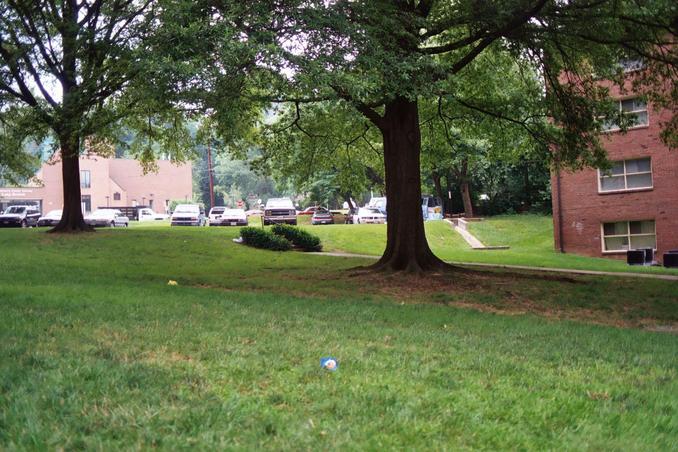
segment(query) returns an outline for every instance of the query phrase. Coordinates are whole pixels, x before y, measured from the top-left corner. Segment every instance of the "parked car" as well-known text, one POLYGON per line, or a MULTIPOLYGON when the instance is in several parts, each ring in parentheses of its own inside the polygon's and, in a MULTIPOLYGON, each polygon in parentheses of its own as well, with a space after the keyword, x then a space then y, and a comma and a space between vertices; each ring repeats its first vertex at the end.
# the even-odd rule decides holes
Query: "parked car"
POLYGON ((247 226, 248 224, 247 215, 243 209, 232 209, 224 207, 213 207, 209 213, 209 226, 247 226))
POLYGON ((310 206, 305 209, 298 212, 298 215, 312 215, 317 211, 323 209, 322 207, 316 206, 310 206))
POLYGON ((386 215, 380 212, 379 208, 366 207, 359 209, 357 214, 355 215, 353 219, 356 224, 384 224, 386 221, 386 215))
POLYGON ((160 221, 169 219, 169 215, 165 214, 156 213, 150 208, 140 208, 137 213, 138 215, 138 221, 142 222, 147 221, 160 221))
POLYGON ((89 225, 96 227, 127 227, 129 224, 129 218, 123 215, 121 211, 117 209, 98 209, 90 214, 85 216, 84 221, 89 225))
POLYGON ((171 216, 171 226, 205 226, 207 221, 203 212, 199 205, 195 204, 178 204, 176 207, 171 216))
POLYGON ((221 218, 223 213, 225 212, 227 208, 223 206, 216 206, 211 208, 208 214, 208 225, 213 226, 219 225, 216 223, 220 223, 221 218))
POLYGON ((427 195, 422 195, 422 214, 424 220, 439 220, 443 218, 442 212, 443 210, 442 205, 442 201, 439 197, 435 196, 427 195))
POLYGON ((272 198, 267 201, 264 211, 263 221, 264 225, 282 223, 296 225, 297 223, 296 210, 292 202, 289 198, 272 198))
POLYGON ((7 208, 4 213, 0 217, 0 227, 23 227, 36 226, 39 218, 41 214, 37 206, 33 205, 15 205, 7 208))
POLYGON ((62 209, 52 210, 45 215, 38 218, 37 226, 41 227, 50 226, 54 226, 59 223, 62 216, 62 209))
POLYGON ((333 224, 334 222, 333 216, 331 212, 323 208, 320 208, 314 211, 311 221, 311 224, 314 225, 329 224, 333 224))
POLYGON ((372 197, 366 207, 369 208, 375 208, 379 210, 382 214, 386 215, 387 213, 387 198, 385 197, 372 197))

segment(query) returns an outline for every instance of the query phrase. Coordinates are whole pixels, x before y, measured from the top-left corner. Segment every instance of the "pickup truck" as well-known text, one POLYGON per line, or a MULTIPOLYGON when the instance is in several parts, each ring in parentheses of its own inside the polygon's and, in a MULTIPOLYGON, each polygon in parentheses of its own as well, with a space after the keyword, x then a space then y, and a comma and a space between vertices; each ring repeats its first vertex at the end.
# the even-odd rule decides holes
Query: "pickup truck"
POLYGON ((167 220, 169 217, 169 215, 156 213, 150 208, 140 208, 137 213, 139 222, 148 221, 156 221, 167 220))
POLYGON ((290 198, 272 198, 267 201, 264 211, 263 220, 264 225, 284 223, 293 225, 297 224, 296 210, 290 198))

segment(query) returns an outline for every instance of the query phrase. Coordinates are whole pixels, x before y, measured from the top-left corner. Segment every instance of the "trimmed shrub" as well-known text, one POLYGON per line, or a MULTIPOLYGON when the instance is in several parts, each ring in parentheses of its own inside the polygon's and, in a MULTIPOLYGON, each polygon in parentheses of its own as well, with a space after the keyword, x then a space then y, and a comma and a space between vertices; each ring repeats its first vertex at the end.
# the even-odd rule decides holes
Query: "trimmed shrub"
POLYGON ((275 234, 284 238, 291 242, 295 246, 305 251, 321 251, 322 247, 319 237, 316 236, 304 230, 297 227, 282 224, 279 224, 272 226, 271 231, 275 234))
POLYGON ((245 244, 258 248, 279 251, 287 251, 291 249, 291 243, 284 238, 262 228, 254 227, 244 227, 240 229, 241 236, 245 244))

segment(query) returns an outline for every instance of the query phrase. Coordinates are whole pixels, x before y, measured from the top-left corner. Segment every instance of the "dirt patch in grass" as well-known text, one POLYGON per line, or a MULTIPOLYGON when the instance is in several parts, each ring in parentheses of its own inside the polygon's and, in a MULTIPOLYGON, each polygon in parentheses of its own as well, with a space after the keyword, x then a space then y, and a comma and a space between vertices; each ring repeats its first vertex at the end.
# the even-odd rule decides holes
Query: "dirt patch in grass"
POLYGON ((192 357, 182 353, 164 348, 161 349, 144 352, 142 361, 155 364, 179 363, 181 362, 188 363, 192 363, 195 361, 192 357))
POLYGON ((655 297, 647 297, 648 287, 633 280, 611 277, 579 276, 496 270, 459 269, 447 272, 432 273, 422 276, 397 273, 386 274, 357 271, 344 272, 343 278, 355 288, 393 298, 402 303, 429 303, 460 307, 506 315, 522 315, 531 314, 559 320, 574 320, 619 327, 638 328, 678 334, 678 294, 671 295, 670 283, 659 281, 651 283, 658 293, 655 297))
POLYGON ((242 291, 268 293, 275 288, 295 297, 319 299, 335 299, 349 292, 407 304, 438 304, 506 315, 535 315, 556 320, 572 320, 628 328, 638 328, 678 334, 678 297, 673 281, 645 280, 607 276, 577 275, 496 269, 480 269, 456 268, 451 271, 428 273, 422 276, 399 273, 378 273, 355 268, 347 270, 330 270, 322 272, 287 271, 282 275, 278 269, 265 270, 254 279, 246 279, 236 285, 226 281, 222 284, 197 283, 189 286, 232 292, 242 291), (274 282, 282 280, 286 282, 284 289, 274 282))

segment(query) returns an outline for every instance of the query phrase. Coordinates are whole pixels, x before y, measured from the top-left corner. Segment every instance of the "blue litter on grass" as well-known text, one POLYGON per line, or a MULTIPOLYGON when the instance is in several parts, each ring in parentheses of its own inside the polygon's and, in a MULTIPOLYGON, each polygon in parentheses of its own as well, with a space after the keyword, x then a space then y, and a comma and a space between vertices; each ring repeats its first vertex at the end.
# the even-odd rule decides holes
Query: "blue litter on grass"
POLYGON ((333 357, 324 357, 320 359, 320 364, 321 368, 331 371, 336 371, 338 368, 339 364, 337 360, 333 357))

